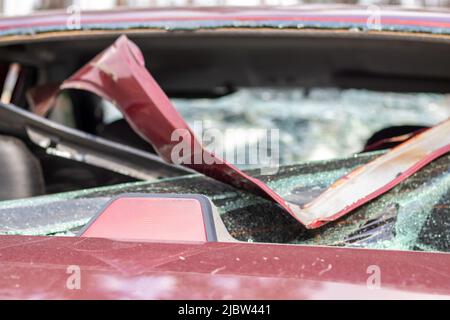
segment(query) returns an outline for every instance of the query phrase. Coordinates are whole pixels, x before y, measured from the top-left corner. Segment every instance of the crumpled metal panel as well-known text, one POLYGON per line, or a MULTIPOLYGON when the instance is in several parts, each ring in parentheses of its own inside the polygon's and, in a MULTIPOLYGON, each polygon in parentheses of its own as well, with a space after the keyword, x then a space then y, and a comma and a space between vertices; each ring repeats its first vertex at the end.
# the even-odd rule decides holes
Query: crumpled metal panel
MULTIPOLYGON (((190 128, 145 67, 144 57, 138 47, 125 36, 121 36, 113 45, 106 49, 68 79, 61 84, 60 89, 77 89, 89 91, 115 104, 135 131, 151 144, 165 161, 181 164, 220 181, 251 192, 277 203, 297 220, 308 228, 316 228, 337 219, 386 192, 430 162, 450 150, 450 145, 444 137, 450 136, 450 120, 425 131, 371 162, 356 169, 334 183, 316 198, 305 204, 295 197, 285 199, 260 180, 252 177, 205 149, 197 139, 190 128), (180 140, 172 140, 172 134, 177 130, 182 130, 180 138, 188 138, 190 149, 189 154, 174 154, 180 140)), ((35 109, 45 111, 50 109, 52 99, 42 96, 35 109)))

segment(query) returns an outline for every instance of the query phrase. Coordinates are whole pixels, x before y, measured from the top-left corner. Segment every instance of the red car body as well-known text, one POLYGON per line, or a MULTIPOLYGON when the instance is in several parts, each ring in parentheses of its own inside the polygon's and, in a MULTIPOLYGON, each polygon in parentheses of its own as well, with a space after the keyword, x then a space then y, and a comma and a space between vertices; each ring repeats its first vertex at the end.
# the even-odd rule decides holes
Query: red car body
MULTIPOLYGON (((21 299, 200 299, 304 299, 329 298, 380 299, 450 298, 450 255, 445 253, 358 249, 312 246, 241 243, 180 243, 128 242, 103 239, 71 237, 0 236, 0 298, 21 299), (69 285, 75 274, 79 277, 79 287, 69 285)), ((105 30, 124 30, 142 28, 171 29, 245 27, 265 26, 270 29, 275 26, 340 30, 364 27, 374 14, 363 7, 320 7, 263 9, 249 8, 129 10, 101 12, 86 12, 81 15, 81 32, 105 30)), ((443 37, 450 33, 450 12, 386 10, 377 11, 380 32, 400 32, 433 33, 443 37)), ((0 40, 18 42, 24 37, 55 36, 67 37, 67 32, 76 32, 67 27, 68 13, 50 13, 0 20, 0 40)))
POLYGON ((225 299, 425 299, 449 298, 450 293, 448 267, 450 263, 450 254, 416 252, 334 248, 291 245, 283 245, 228 243, 145 243, 114 241, 105 239, 48 237, 2 236, 0 240, 0 292, 2 298, 25 299, 225 299), (79 272, 79 289, 70 286, 74 266, 79 272), (371 280, 377 272, 380 276, 379 285, 371 280))

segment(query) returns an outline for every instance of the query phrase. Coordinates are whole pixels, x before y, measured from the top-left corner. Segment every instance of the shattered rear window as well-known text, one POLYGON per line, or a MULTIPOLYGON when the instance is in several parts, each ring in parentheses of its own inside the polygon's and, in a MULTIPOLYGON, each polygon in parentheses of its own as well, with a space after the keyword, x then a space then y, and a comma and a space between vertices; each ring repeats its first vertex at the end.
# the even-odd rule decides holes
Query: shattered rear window
MULTIPOLYGON (((171 99, 191 128, 195 128, 195 121, 203 121, 206 126, 224 131, 236 129, 243 130, 276 128, 280 130, 280 163, 285 164, 345 157, 363 150, 365 144, 372 134, 384 128, 400 125, 413 125, 432 126, 450 117, 450 95, 425 93, 392 93, 353 89, 343 90, 330 88, 302 89, 259 89, 242 89, 233 94, 219 98, 207 99, 171 99)), ((251 143, 242 139, 242 134, 229 135, 224 143, 226 150, 243 143, 251 143)))
MULTIPOLYGON (((450 117, 450 95, 431 93, 398 93, 351 89, 344 90, 332 88, 298 89, 243 88, 232 94, 216 98, 171 98, 172 102, 197 135, 201 133, 196 130, 196 122, 202 122, 203 129, 212 128, 218 129, 222 132, 231 131, 241 132, 247 130, 276 128, 280 130, 280 163, 285 164, 345 157, 361 151, 371 135, 379 130, 392 126, 411 125, 433 126, 450 117)), ((104 123, 110 123, 122 117, 121 113, 111 104, 104 100, 104 123)), ((251 145, 251 141, 242 141, 242 134, 228 135, 223 144, 225 152, 244 143, 251 145)))

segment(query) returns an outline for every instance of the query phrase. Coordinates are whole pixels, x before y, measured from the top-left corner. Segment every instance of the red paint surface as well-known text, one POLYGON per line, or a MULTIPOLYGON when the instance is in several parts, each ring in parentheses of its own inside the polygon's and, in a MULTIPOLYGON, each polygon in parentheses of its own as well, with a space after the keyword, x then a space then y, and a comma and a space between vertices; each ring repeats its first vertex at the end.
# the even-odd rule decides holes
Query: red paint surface
POLYGON ((92 237, 135 240, 174 241, 207 241, 201 205, 199 201, 195 199, 157 198, 136 198, 128 197, 114 200, 83 233, 82 237, 92 237))
POLYGON ((107 239, 9 236, 0 236, 0 298, 90 299, 97 298, 188 299, 280 299, 345 298, 361 299, 368 298, 400 299, 415 298, 450 298, 450 254, 301 246, 230 243, 145 243, 112 241, 107 239), (66 287, 68 266, 79 266, 81 273, 81 290, 71 290, 66 287), (381 276, 380 288, 367 286, 372 268, 379 268, 381 276))

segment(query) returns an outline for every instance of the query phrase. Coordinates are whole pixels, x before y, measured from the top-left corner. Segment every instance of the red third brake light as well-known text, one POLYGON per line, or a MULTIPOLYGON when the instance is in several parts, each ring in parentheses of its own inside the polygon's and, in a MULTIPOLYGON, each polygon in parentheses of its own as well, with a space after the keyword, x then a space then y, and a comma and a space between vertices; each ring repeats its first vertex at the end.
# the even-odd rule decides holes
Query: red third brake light
POLYGON ((92 237, 109 238, 125 240, 183 241, 217 241, 217 237, 213 213, 213 207, 207 197, 200 195, 174 195, 160 194, 156 195, 142 194, 121 195, 110 201, 102 211, 93 218, 90 222, 78 235, 85 237, 92 237))

